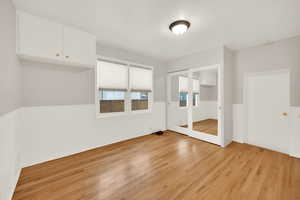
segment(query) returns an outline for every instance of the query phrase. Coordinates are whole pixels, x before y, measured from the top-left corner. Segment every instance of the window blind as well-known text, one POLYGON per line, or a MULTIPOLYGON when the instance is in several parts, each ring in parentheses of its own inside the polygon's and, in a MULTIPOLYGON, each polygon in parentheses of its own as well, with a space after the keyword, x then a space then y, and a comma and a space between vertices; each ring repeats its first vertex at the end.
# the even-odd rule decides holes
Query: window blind
POLYGON ((98 84, 98 88, 102 90, 126 91, 128 87, 128 67, 125 65, 110 62, 102 61, 97 61, 98 72, 97 77, 98 84))
POLYGON ((193 79, 193 93, 199 93, 200 91, 200 81, 195 79, 193 79))
POLYGON ((179 92, 188 92, 188 78, 187 77, 179 76, 179 82, 178 80, 179 84, 179 92))
POLYGON ((131 91, 140 91, 151 92, 152 90, 152 71, 151 69, 139 68, 135 67, 131 67, 129 68, 130 72, 129 74, 130 80, 130 85, 131 91))
MULTIPOLYGON (((179 92, 188 92, 188 79, 187 77, 179 76, 179 92)), ((200 90, 200 81, 195 79, 192 79, 193 85, 192 91, 195 93, 198 93, 200 90)))

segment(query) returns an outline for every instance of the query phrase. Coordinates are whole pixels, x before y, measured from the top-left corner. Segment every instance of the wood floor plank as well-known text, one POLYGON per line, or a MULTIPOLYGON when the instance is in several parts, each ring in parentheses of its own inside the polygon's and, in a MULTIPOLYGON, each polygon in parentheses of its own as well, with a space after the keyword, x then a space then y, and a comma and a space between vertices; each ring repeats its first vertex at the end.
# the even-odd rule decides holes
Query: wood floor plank
POLYGON ((152 135, 145 136, 95 149, 70 156, 29 167, 23 169, 12 200, 134 200, 223 200, 242 200, 254 200, 258 199, 267 200, 295 200, 300 199, 300 159, 292 158, 287 155, 244 144, 233 143, 226 148, 224 148, 169 131, 162 136, 152 135))

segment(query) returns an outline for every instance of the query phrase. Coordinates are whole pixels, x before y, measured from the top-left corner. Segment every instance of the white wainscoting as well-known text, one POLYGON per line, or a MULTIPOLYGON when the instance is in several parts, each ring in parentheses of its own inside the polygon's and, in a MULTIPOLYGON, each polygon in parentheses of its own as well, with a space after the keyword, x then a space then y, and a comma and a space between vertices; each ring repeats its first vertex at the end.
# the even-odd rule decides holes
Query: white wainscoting
POLYGON ((291 107, 290 110, 290 123, 291 139, 291 143, 290 154, 291 156, 300 158, 300 107, 291 107))
POLYGON ((244 112, 244 108, 243 104, 234 104, 233 107, 233 141, 239 142, 240 143, 244 143, 244 131, 245 127, 244 112))
POLYGON ((21 168, 20 167, 20 158, 18 140, 17 135, 18 131, 19 119, 19 109, 11 112, 0 116, 0 200, 11 200, 16 185, 19 177, 21 168))
POLYGON ((96 119, 95 105, 79 105, 57 106, 26 107, 22 109, 21 142, 22 157, 21 159, 22 167, 28 166, 69 155, 98 147, 136 137, 146 135, 159 130, 165 130, 165 102, 153 102, 152 113, 144 113, 96 119))
MULTIPOLYGON (((289 153, 291 156, 300 158, 300 107, 290 107, 289 120, 290 125, 290 129, 286 131, 290 132, 290 142, 289 147, 290 145, 290 151, 289 153)), ((234 104, 233 107, 233 111, 234 117, 233 115, 234 129, 233 140, 240 143, 244 143, 245 123, 246 123, 244 117, 244 105, 242 104, 234 104)))

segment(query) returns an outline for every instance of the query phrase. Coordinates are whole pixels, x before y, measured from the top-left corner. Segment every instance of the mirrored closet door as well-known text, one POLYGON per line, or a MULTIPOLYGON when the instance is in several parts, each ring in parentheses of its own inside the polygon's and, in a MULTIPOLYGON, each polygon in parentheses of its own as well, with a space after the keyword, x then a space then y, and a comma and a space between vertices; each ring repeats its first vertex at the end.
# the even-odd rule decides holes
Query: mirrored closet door
POLYGON ((219 125, 218 114, 220 106, 219 98, 218 75, 218 66, 212 66, 210 67, 205 67, 191 70, 191 80, 193 84, 192 93, 193 100, 192 105, 192 122, 191 126, 192 128, 192 132, 191 136, 201 139, 205 140, 212 143, 219 143, 219 125))
POLYGON ((178 72, 170 73, 168 76, 168 105, 167 109, 168 111, 168 127, 169 129, 180 133, 187 134, 188 134, 188 99, 189 101, 188 94, 188 72, 184 71, 180 71, 182 72, 178 72))
POLYGON ((195 68, 180 72, 168 73, 168 129, 191 136, 192 137, 212 143, 221 145, 221 125, 222 107, 221 94, 220 67, 217 65, 212 66, 195 68))

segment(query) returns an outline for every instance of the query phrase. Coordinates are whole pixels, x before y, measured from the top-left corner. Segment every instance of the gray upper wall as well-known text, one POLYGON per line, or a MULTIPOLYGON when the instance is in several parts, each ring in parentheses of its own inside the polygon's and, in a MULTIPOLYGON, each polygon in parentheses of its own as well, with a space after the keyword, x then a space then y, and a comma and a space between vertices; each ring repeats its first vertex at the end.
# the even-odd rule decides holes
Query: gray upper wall
POLYGON ((218 86, 200 86, 200 101, 217 101, 218 99, 218 86))
POLYGON ((166 65, 168 69, 168 71, 174 71, 183 69, 192 68, 203 67, 211 65, 220 64, 222 61, 222 56, 223 48, 219 47, 221 48, 210 49, 210 50, 198 52, 193 54, 181 57, 182 58, 175 59, 166 63, 166 65))
POLYGON ((36 106, 59 105, 91 104, 94 103, 94 77, 93 70, 89 69, 85 69, 72 67, 68 66, 63 66, 34 62, 25 61, 21 61, 22 67, 22 71, 23 79, 22 83, 23 87, 23 100, 22 102, 23 106, 36 106))
POLYGON ((0 11, 1 15, 0 20, 1 27, 0 36, 0 94, 0 115, 12 111, 21 106, 21 70, 18 59, 16 56, 16 20, 15 9, 13 5, 11 0, 0 0, 0 11))
POLYGON ((300 106, 300 44, 300 36, 280 41, 267 45, 258 46, 242 50, 235 52, 235 65, 234 63, 235 68, 234 83, 235 99, 234 103, 243 103, 243 81, 245 73, 257 72, 277 70, 285 69, 289 69, 291 73, 291 106, 300 106))
MULTIPOLYGON (((22 92, 23 96, 22 103, 23 107, 34 106, 65 105, 88 104, 93 104, 95 101, 95 73, 93 69, 88 69, 65 66, 27 61, 21 61, 23 78, 22 83, 22 92)), ((123 50, 97 45, 97 53, 100 55, 117 59, 129 61, 146 65, 153 66, 154 68, 154 101, 165 101, 165 75, 166 69, 163 64, 147 57, 123 50)))

